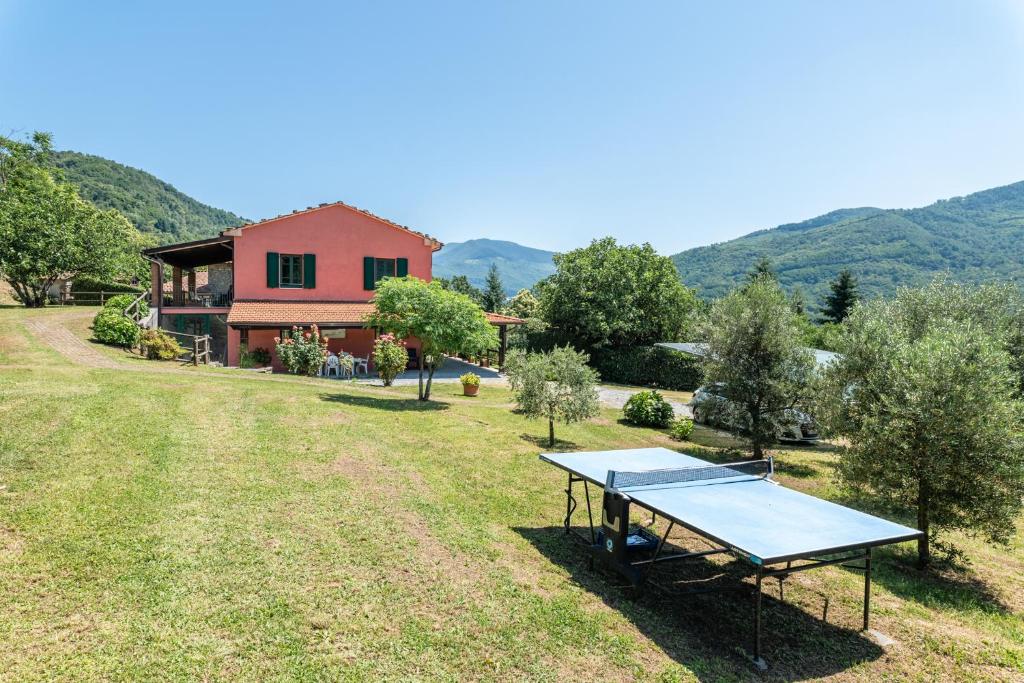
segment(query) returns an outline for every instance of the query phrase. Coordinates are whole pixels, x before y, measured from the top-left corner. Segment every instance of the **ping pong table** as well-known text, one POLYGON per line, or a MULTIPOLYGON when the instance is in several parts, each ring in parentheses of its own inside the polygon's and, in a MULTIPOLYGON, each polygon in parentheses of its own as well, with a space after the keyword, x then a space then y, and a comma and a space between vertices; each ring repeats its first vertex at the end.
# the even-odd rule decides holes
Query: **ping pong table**
POLYGON ((791 574, 825 566, 840 565, 864 571, 863 629, 869 628, 871 565, 871 548, 917 539, 923 532, 784 487, 773 481, 774 462, 770 459, 718 465, 664 448, 649 448, 598 452, 544 453, 539 458, 567 472, 565 531, 578 533, 594 553, 636 586, 641 586, 656 563, 697 558, 725 552, 749 561, 755 569, 753 659, 760 669, 766 666, 761 656, 761 623, 762 581, 767 578, 777 578, 780 582, 791 574), (668 522, 666 531, 646 545, 647 551, 636 552, 634 546, 643 546, 645 530, 629 521, 630 506, 640 507, 668 522), (707 540, 713 547, 708 550, 662 554, 668 537, 677 525, 707 540), (572 529, 572 517, 578 506, 573 485, 583 483, 589 524, 589 536, 572 529), (590 498, 590 484, 602 487, 603 493, 600 528, 595 527, 590 498))

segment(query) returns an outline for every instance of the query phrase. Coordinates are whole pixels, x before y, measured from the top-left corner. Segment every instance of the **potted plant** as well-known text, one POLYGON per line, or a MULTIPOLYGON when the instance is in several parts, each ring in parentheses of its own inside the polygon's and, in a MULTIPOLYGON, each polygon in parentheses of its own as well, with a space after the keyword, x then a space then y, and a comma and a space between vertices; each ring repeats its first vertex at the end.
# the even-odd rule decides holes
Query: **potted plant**
POLYGON ((478 393, 480 378, 477 374, 470 372, 464 374, 460 377, 460 381, 462 384, 465 396, 474 396, 478 393))

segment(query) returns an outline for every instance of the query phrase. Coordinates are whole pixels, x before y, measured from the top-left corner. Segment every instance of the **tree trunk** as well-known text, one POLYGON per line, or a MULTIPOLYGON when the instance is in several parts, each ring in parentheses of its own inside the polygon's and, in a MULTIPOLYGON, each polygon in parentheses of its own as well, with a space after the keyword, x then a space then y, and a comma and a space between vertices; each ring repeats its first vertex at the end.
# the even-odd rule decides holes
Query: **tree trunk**
POLYGON ((421 347, 418 357, 418 400, 426 400, 424 396, 424 380, 423 376, 424 366, 424 360, 421 347))
POLYGON ((760 431, 761 417, 759 411, 752 411, 751 418, 751 437, 754 459, 763 459, 763 450, 762 437, 760 431))
POLYGON ((429 400, 432 382, 432 377, 434 373, 436 366, 432 363, 431 363, 428 370, 428 374, 425 391, 423 395, 423 400, 429 400))
POLYGON ((927 482, 919 481, 919 491, 917 505, 917 528, 924 532, 924 536, 918 541, 918 556, 917 565, 918 569, 924 569, 930 564, 929 529, 929 517, 928 513, 929 495, 927 482))
POLYGON ((549 447, 555 447, 554 423, 553 419, 549 418, 549 447))

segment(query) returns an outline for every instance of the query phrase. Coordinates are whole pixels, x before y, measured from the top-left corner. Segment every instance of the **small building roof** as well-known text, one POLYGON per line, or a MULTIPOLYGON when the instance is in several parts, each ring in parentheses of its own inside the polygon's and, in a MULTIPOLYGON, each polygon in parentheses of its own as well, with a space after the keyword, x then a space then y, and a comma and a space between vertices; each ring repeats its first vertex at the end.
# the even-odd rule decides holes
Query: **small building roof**
MULTIPOLYGON (((376 309, 372 302, 282 301, 254 300, 236 300, 232 305, 227 318, 228 325, 246 327, 276 325, 288 326, 316 324, 320 326, 340 325, 349 326, 365 324, 367 319, 376 309)), ((523 324, 523 320, 510 316, 494 313, 486 313, 488 321, 494 325, 514 325, 523 324)))

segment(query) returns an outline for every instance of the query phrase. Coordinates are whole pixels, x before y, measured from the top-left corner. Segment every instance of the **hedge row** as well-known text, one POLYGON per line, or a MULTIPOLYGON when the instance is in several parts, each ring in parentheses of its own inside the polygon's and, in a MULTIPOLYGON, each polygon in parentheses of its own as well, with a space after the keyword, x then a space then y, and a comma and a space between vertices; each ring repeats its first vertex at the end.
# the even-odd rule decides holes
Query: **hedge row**
POLYGON ((78 292, 115 292, 138 293, 145 291, 141 287, 123 283, 98 281, 90 278, 78 277, 72 281, 71 293, 78 292))
POLYGON ((699 360, 681 353, 660 347, 649 346, 629 349, 608 350, 594 353, 591 357, 591 364, 600 374, 602 381, 607 382, 656 387, 674 390, 693 391, 702 383, 702 375, 699 360))

